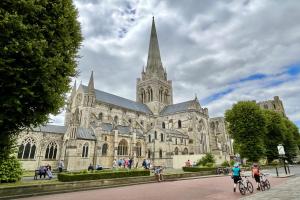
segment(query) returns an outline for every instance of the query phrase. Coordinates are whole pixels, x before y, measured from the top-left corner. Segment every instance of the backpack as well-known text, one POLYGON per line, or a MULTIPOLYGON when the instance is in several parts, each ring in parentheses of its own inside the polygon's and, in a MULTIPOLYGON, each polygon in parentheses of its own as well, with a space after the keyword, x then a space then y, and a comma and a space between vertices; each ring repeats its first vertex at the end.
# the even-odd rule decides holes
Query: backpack
POLYGON ((259 169, 257 168, 253 168, 252 171, 254 175, 259 175, 259 169))

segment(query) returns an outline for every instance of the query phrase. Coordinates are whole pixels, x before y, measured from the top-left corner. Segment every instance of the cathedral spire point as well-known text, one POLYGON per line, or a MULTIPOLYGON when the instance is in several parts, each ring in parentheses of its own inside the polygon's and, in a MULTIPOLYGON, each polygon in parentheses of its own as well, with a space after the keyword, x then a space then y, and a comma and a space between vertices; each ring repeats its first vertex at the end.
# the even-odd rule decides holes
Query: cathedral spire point
POLYGON ((91 92, 95 91, 94 90, 94 83, 93 72, 92 70, 91 75, 89 81, 88 87, 88 91, 91 92))
POLYGON ((146 68, 146 76, 147 78, 151 78, 156 77, 163 80, 165 79, 164 73, 165 73, 162 63, 161 59, 160 54, 158 39, 155 24, 154 17, 153 15, 152 22, 150 38, 149 46, 147 63, 146 68))
POLYGON ((74 85, 73 85, 70 98, 73 98, 75 96, 76 92, 76 88, 77 88, 76 84, 76 80, 75 79, 74 85))

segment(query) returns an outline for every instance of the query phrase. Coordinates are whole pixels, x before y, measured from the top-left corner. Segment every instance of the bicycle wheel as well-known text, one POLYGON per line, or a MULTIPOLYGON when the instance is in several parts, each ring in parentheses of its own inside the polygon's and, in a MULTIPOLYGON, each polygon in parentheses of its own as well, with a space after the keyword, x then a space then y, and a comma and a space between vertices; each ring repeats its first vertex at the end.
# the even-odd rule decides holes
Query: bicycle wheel
POLYGON ((265 191, 265 183, 261 181, 260 184, 260 189, 261 191, 265 191))
POLYGON ((240 182, 239 185, 239 190, 242 195, 245 195, 246 191, 246 190, 243 183, 240 182))
POLYGON ((248 182, 247 183, 247 188, 250 193, 253 193, 254 187, 253 189, 253 185, 250 181, 248 182))
POLYGON ((269 190, 271 186, 270 187, 270 183, 267 179, 265 182, 266 189, 267 188, 269 190))

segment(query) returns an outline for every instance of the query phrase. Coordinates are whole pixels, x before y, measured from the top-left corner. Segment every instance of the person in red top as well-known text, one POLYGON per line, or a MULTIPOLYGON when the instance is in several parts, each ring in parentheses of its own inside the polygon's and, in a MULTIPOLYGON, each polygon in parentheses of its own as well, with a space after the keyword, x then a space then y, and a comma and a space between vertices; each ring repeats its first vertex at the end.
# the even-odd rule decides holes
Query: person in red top
POLYGON ((260 170, 258 164, 254 163, 252 167, 252 177, 256 179, 255 180, 257 184, 257 190, 260 190, 260 170))

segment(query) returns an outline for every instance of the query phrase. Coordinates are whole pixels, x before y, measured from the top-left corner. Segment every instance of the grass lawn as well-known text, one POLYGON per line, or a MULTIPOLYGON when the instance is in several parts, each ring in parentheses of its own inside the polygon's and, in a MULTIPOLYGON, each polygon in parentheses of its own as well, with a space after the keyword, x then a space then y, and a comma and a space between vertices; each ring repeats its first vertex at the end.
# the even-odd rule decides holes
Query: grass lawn
POLYGON ((48 180, 49 179, 45 180, 36 180, 28 182, 18 181, 20 182, 12 183, 0 183, 0 188, 5 188, 9 187, 22 186, 35 185, 48 184, 52 184, 61 183, 56 179, 52 180, 48 180))
POLYGON ((23 173, 22 177, 34 177, 35 171, 23 171, 23 173))

